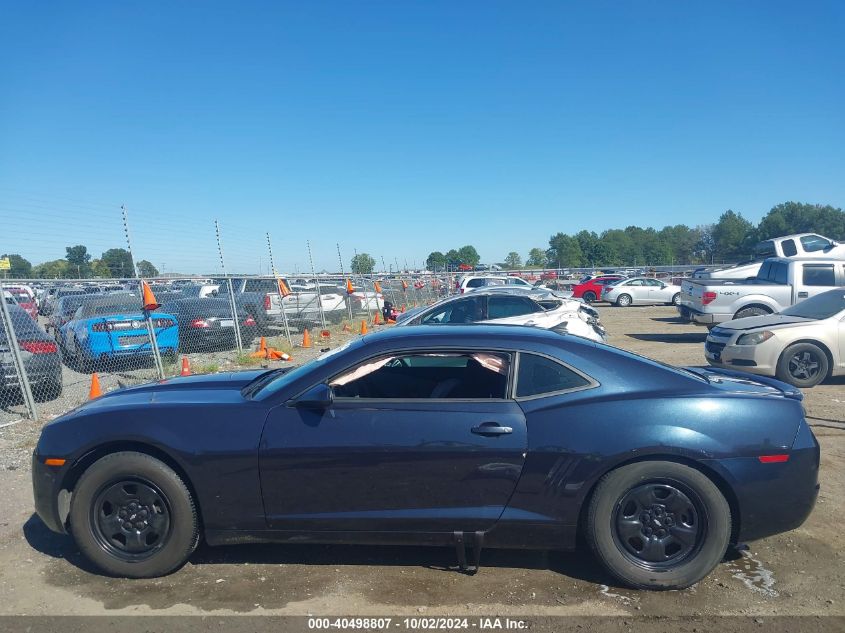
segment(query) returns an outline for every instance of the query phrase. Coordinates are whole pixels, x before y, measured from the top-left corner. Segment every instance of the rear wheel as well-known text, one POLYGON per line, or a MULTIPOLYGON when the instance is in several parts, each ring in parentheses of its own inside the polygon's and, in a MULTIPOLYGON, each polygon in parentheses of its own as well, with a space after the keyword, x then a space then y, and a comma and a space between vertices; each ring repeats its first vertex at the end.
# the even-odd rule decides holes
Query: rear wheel
POLYGON ((652 461, 631 464, 610 472, 600 480, 590 501, 586 521, 586 537, 595 555, 610 573, 626 584, 640 589, 681 589, 696 583, 708 574, 722 558, 728 545, 731 531, 731 517, 729 505, 715 484, 704 474, 690 467, 673 462, 652 461))
POLYGON ((812 387, 820 383, 827 377, 829 370, 829 360, 826 353, 817 345, 810 343, 799 343, 788 347, 782 354, 778 362, 776 373, 777 378, 794 386, 804 388, 812 387))
POLYGON ((587 303, 592 303, 597 300, 596 299, 597 297, 595 293, 591 291, 587 291, 582 295, 583 300, 587 303))
POLYGON ((616 301, 616 305, 620 307, 627 307, 631 305, 632 301, 632 297, 627 294, 622 294, 618 296, 616 301))
POLYGON ((760 307, 750 307, 739 310, 734 316, 734 319, 739 319, 748 317, 768 315, 772 312, 768 310, 760 307))
POLYGON ((136 578, 161 576, 170 573, 185 563, 198 543, 198 517, 192 497, 181 478, 163 462, 146 454, 134 452, 119 452, 102 457, 84 472, 73 492, 70 511, 71 528, 75 541, 84 555, 99 568, 111 575, 136 578))
POLYGON ((675 293, 672 298, 672 299, 671 303, 677 307, 680 303, 680 293, 675 293))

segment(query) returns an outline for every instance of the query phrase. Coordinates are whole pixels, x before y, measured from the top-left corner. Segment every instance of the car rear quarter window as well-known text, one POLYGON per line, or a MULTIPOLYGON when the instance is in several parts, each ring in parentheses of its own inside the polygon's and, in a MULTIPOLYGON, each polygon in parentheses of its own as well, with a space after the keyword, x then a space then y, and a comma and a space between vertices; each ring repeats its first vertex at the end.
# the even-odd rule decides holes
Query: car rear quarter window
POLYGON ((476 279, 471 279, 467 281, 466 287, 470 288, 474 288, 481 287, 485 285, 485 280, 482 278, 474 278, 476 279))
POLYGON ((782 246, 783 252, 785 256, 790 257, 797 255, 797 248, 794 240, 790 239, 782 242, 782 246))
POLYGON ((809 264, 804 266, 803 273, 803 284, 809 286, 832 286, 836 285, 835 281, 834 264, 809 264))
POLYGON ((590 387, 594 383, 586 377, 558 362, 547 357, 529 353, 520 353, 516 389, 516 398, 523 398, 575 390, 590 387))

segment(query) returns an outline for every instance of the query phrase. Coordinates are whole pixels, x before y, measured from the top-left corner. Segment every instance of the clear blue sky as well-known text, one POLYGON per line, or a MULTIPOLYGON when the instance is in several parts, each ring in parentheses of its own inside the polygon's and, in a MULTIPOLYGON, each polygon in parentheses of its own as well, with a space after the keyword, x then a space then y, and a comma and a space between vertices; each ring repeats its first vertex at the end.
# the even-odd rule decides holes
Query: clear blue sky
POLYGON ((216 267, 212 218, 221 220, 230 268, 266 267, 264 232, 271 231, 278 268, 307 267, 305 238, 312 240, 317 268, 337 268, 335 242, 340 242, 346 266, 353 250, 419 264, 429 251, 474 244, 485 261, 501 261, 510 249, 525 254, 557 231, 708 222, 730 207, 756 222, 772 205, 788 200, 845 206, 845 2, 585 2, 391 1, 378 2, 4 2, 0 11, 0 210, 0 251, 20 252, 35 262, 64 256, 64 244, 83 242, 94 250, 122 244, 118 205, 127 204, 138 255, 170 270, 216 267))

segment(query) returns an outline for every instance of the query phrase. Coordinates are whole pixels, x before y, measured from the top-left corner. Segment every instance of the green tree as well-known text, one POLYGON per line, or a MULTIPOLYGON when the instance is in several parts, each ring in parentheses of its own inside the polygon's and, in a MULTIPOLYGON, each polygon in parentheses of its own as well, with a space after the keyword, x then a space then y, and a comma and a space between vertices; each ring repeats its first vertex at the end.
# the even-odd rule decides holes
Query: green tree
POLYGON ((94 259, 91 263, 91 272, 93 277, 100 278, 110 278, 113 276, 111 270, 107 264, 101 259, 94 259))
POLYGON ((511 251, 506 257, 504 261, 505 266, 509 269, 517 269, 521 267, 522 263, 520 255, 517 252, 511 251))
POLYGON ((120 248, 114 248, 106 251, 102 254, 100 261, 110 270, 107 276, 116 278, 123 277, 134 277, 135 273, 133 266, 132 257, 128 250, 120 248))
POLYGON ((549 239, 549 249, 547 253, 548 263, 550 265, 561 267, 579 267, 582 262, 582 253, 578 240, 571 236, 562 233, 558 233, 549 239))
POLYGON ((351 269, 353 274, 371 274, 375 268, 375 260, 368 253, 359 253, 354 256, 351 261, 351 269))
POLYGON ((32 272, 33 268, 31 263, 20 255, 18 254, 3 254, 0 258, 9 258, 11 267, 9 271, 5 271, 9 277, 18 278, 28 278, 33 276, 32 272))
POLYGON ((32 274, 35 278, 51 279, 70 278, 76 276, 77 273, 75 268, 71 271, 70 265, 66 259, 59 259, 51 261, 44 262, 33 267, 32 274))
POLYGON ((545 267, 547 263, 547 254, 542 248, 534 248, 530 249, 526 263, 527 266, 536 267, 545 267))
POLYGON ((742 259, 747 255, 748 246, 748 239, 754 228, 750 222, 732 210, 727 210, 713 227, 712 234, 715 245, 715 258, 720 261, 736 261, 742 259))
POLYGON ((460 256, 459 252, 455 249, 451 249, 445 253, 445 257, 447 262, 447 267, 452 270, 455 270, 461 263, 460 256))
POLYGON ((470 245, 465 245, 457 251, 460 262, 474 267, 478 265, 480 261, 480 256, 474 247, 470 245))
POLYGON ((442 252, 434 251, 429 254, 426 260, 426 268, 431 271, 445 270, 447 262, 446 256, 442 252))
POLYGON ((795 233, 816 233, 838 241, 845 240, 845 212, 829 205, 814 205, 795 202, 787 202, 774 206, 758 224, 756 239, 763 240, 795 233))
POLYGON ((140 277, 145 278, 157 277, 159 273, 158 269, 150 262, 146 260, 139 260, 137 264, 138 273, 140 277))
POLYGON ((69 265, 70 273, 79 278, 85 278, 90 276, 90 264, 91 256, 84 245, 66 246, 66 259, 69 265))

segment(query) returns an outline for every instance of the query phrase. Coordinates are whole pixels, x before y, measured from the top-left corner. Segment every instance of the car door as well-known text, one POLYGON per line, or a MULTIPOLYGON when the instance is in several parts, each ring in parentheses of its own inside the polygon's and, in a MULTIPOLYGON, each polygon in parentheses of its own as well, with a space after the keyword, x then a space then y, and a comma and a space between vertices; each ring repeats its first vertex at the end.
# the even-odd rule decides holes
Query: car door
POLYGON ((512 354, 498 352, 439 350, 376 356, 324 379, 335 393, 333 403, 323 410, 284 406, 274 409, 268 418, 260 449, 261 483, 268 523, 271 529, 313 531, 470 531, 490 529, 504 510, 520 476, 527 446, 527 433, 523 411, 509 395, 512 354))
POLYGON ((646 279, 644 282, 644 289, 647 290, 647 295, 643 303, 655 304, 656 303, 663 303, 669 300, 663 298, 665 291, 663 283, 656 279, 646 279))

